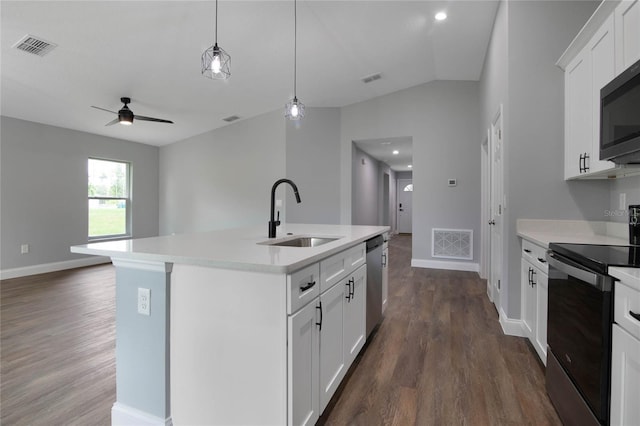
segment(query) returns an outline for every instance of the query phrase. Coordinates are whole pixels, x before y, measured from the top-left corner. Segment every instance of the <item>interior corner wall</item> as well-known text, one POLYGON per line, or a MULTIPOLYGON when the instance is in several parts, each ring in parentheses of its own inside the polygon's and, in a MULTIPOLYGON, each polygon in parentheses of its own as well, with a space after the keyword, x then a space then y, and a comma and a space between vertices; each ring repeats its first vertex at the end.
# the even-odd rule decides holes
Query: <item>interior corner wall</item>
POLYGON ((132 233, 135 238, 154 236, 158 234, 158 147, 11 118, 3 116, 1 120, 0 156, 0 191, 2 195, 0 210, 0 231, 1 235, 0 266, 4 270, 77 260, 86 256, 70 253, 70 246, 88 243, 87 163, 90 157, 131 162, 132 174, 132 233), (21 244, 30 244, 29 254, 20 254, 21 244))
MULTIPOLYGON (((278 110, 232 124, 185 140, 161 147, 160 152, 160 234, 166 234, 204 231, 264 224, 266 238, 269 216, 270 194, 272 184, 285 174, 286 130, 282 112, 278 110)), ((277 197, 281 199, 285 188, 281 184, 277 197)))
POLYGON ((352 219, 351 224, 356 225, 370 225, 375 226, 379 224, 379 195, 381 189, 379 185, 380 165, 379 161, 358 148, 353 143, 352 158, 352 178, 351 182, 352 188, 352 219))
POLYGON ((498 11, 481 81, 482 124, 481 132, 486 132, 500 104, 504 105, 503 120, 503 137, 506 162, 504 179, 506 200, 504 239, 503 281, 507 283, 501 292, 501 304, 509 318, 520 318, 520 241, 516 233, 516 221, 521 218, 552 219, 603 220, 603 209, 609 202, 609 183, 604 181, 564 181, 564 76, 562 70, 554 64, 596 8, 599 2, 583 1, 562 1, 546 2, 520 0, 502 2, 498 11))
MULTIPOLYGON (((480 157, 478 147, 484 135, 477 132, 480 127, 480 112, 478 83, 467 81, 434 81, 367 101, 343 107, 341 111, 341 223, 349 223, 352 218, 352 141, 390 137, 408 136, 413 138, 413 229, 412 258, 418 260, 431 259, 431 228, 473 229, 476 236, 480 235, 480 157), (447 187, 447 178, 457 178, 458 187, 447 187)), ((479 240, 475 237, 473 263, 478 263, 479 240)))
POLYGON ((397 213, 395 208, 397 199, 396 198, 396 172, 392 170, 388 164, 380 161, 379 163, 378 186, 378 225, 390 226, 392 234, 396 229, 397 213), (389 186, 385 188, 385 174, 389 176, 387 184, 389 186), (388 197, 386 206, 384 194, 387 190, 388 197), (385 213, 388 218, 388 222, 385 224, 385 213))
POLYGON ((290 189, 286 189, 286 218, 289 223, 307 223, 336 224, 340 223, 340 195, 337 189, 340 184, 340 108, 307 108, 306 115, 302 121, 286 121, 286 174, 282 176, 291 179, 296 183, 302 200, 301 204, 296 203, 293 193, 290 189))

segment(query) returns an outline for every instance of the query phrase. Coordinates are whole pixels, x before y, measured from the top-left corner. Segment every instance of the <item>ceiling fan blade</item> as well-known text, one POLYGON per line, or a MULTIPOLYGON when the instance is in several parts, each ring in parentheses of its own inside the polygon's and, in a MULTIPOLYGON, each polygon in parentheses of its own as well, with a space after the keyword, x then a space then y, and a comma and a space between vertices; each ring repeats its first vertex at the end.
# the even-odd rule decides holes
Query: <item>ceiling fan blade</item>
POLYGON ((134 115, 134 120, 138 120, 156 122, 167 123, 174 124, 172 121, 168 120, 161 119, 143 116, 138 115, 134 115))
POLYGON ((90 106, 93 108, 101 110, 115 114, 117 114, 119 113, 109 110, 99 107, 95 106, 90 106))
POLYGON ((110 122, 104 125, 106 126, 110 126, 118 123, 119 122, 119 118, 116 118, 110 122))

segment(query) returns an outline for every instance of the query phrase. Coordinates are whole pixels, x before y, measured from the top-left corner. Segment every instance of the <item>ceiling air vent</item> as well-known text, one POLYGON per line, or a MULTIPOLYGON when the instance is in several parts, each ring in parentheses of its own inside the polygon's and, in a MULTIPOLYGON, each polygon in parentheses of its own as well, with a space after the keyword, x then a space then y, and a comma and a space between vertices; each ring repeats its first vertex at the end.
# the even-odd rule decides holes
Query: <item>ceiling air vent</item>
POLYGON ((238 120, 240 117, 236 115, 234 115, 230 116, 222 119, 224 120, 222 121, 231 122, 238 120))
POLYGON ((381 75, 380 73, 376 73, 365 77, 360 80, 365 84, 368 83, 381 79, 381 75))
POLYGON ((57 45, 53 43, 49 42, 37 37, 28 34, 25 36, 15 44, 12 47, 26 52, 32 54, 40 56, 44 56, 53 50, 57 45))

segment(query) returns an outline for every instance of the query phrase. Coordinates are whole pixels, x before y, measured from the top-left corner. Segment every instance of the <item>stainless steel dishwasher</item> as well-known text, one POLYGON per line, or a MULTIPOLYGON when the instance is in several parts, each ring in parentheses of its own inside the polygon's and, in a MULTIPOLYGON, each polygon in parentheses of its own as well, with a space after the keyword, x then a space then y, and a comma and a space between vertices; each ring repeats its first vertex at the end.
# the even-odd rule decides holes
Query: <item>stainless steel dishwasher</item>
POLYGON ((367 286, 366 291, 366 333, 368 337, 376 326, 380 323, 382 316, 382 274, 383 262, 382 257, 384 240, 382 234, 366 241, 367 286))

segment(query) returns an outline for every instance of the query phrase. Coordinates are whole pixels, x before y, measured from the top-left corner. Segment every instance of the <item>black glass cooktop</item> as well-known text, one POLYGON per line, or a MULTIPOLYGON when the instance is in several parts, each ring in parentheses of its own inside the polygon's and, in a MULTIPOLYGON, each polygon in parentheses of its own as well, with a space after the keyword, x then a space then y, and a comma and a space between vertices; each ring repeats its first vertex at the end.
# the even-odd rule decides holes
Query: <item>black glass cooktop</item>
POLYGON ((578 263, 590 269, 607 275, 609 266, 632 267, 640 268, 640 246, 636 245, 622 246, 600 245, 581 244, 559 243, 550 243, 549 248, 553 251, 578 263))

